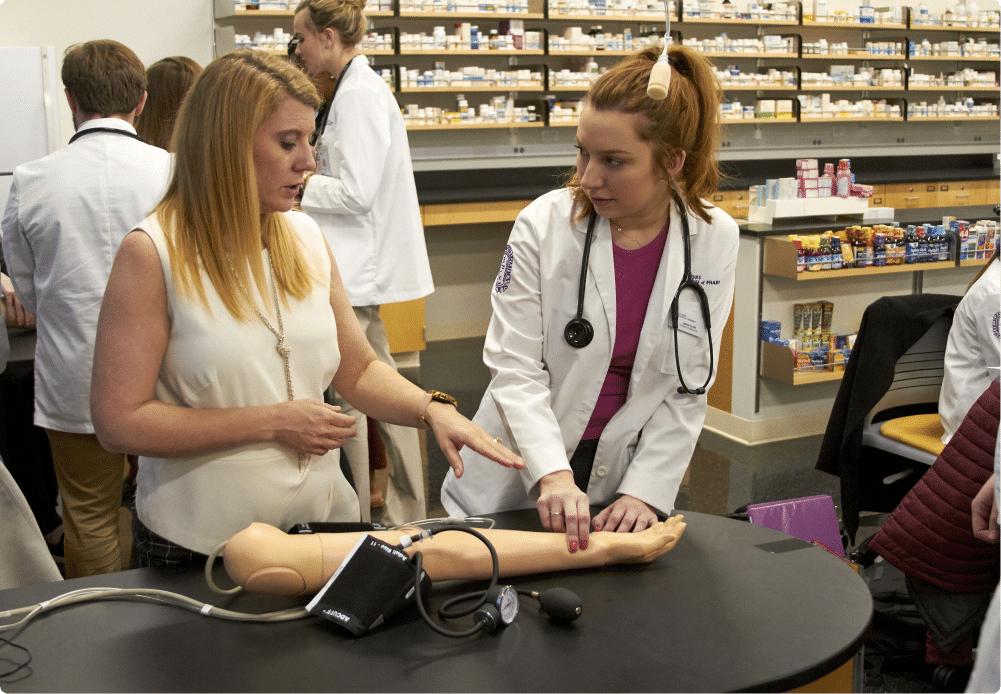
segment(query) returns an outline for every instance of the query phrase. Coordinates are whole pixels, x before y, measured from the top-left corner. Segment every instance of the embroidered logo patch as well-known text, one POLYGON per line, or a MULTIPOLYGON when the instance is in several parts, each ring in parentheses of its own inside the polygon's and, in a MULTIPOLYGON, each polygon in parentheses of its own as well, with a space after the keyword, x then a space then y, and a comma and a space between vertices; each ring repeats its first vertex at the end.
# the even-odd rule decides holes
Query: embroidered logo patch
POLYGON ((495 292, 502 293, 506 291, 510 285, 513 260, 513 251, 510 245, 507 245, 503 255, 501 265, 495 285, 495 292))
POLYGON ((994 313, 992 321, 992 325, 993 333, 996 339, 1001 339, 1001 311, 994 313))

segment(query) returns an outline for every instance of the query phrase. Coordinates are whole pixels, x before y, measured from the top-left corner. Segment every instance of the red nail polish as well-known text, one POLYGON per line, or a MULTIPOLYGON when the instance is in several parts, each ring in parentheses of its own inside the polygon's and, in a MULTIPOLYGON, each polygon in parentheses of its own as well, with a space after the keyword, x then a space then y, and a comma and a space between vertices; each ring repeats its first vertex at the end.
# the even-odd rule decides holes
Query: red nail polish
POLYGON ((601 524, 599 523, 595 523, 594 528, 594 529, 596 532, 601 530, 601 524))
POLYGON ((570 552, 576 552, 578 546, 577 541, 571 541, 569 544, 569 548, 570 552))
POLYGON ((588 547, 588 541, 583 539, 580 543, 580 548, 585 551, 588 547))

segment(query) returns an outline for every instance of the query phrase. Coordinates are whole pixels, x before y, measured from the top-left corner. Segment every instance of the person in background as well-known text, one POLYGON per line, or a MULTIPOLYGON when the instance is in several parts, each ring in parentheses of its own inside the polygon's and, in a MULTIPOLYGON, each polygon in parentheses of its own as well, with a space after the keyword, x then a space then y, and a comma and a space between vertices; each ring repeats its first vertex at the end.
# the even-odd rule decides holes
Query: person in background
MULTIPOLYGON (((348 297, 364 332, 380 360, 396 369, 379 311, 380 304, 415 300, 429 295, 433 289, 405 126, 396 99, 381 77, 372 70, 357 47, 366 32, 365 0, 304 0, 296 7, 293 23, 296 54, 310 75, 327 72, 336 78, 336 85, 316 143, 317 173, 306 178, 301 201, 302 209, 317 221, 338 260, 348 297)), ((422 457, 416 431, 380 422, 379 429, 389 462, 388 485, 383 509, 375 515, 389 526, 422 518, 427 513, 422 457)), ((345 449, 361 499, 368 500, 370 457, 364 436, 359 436, 345 449)), ((333 400, 354 415, 339 393, 333 393, 333 400)), ((359 417, 359 428, 365 431, 367 424, 359 417)))
POLYGON ((286 529, 304 521, 359 521, 359 500, 339 468, 339 448, 356 433, 355 418, 321 400, 330 383, 359 410, 406 427, 430 427, 457 474, 462 472, 458 449, 469 445, 497 464, 520 466, 522 461, 449 405, 437 401, 376 358, 354 316, 331 251, 314 220, 291 209, 305 175, 315 168, 310 138, 319 97, 310 79, 286 60, 255 51, 237 50, 210 63, 196 81, 181 107, 174 140, 177 147, 174 172, 163 201, 124 238, 115 260, 98 323, 91 405, 99 439, 108 450, 139 453, 132 564, 144 567, 203 559, 220 544, 255 521, 286 529))
POLYGON ((178 111, 185 95, 202 69, 198 63, 186 56, 174 56, 161 59, 147 69, 148 97, 144 111, 136 120, 135 126, 138 134, 148 143, 171 152, 171 139, 178 111))
POLYGON ((474 421, 518 451, 527 462, 524 471, 493 471, 473 464, 477 457, 464 452, 467 473, 461 480, 449 473, 442 487, 442 501, 449 514, 472 515, 536 506, 544 528, 565 534, 570 552, 587 548, 589 529, 638 533, 670 513, 702 427, 724 327, 732 304, 738 241, 738 226, 727 214, 703 201, 717 189, 720 87, 709 62, 692 49, 674 44, 668 52, 672 72, 666 99, 656 100, 646 95, 651 71, 661 51, 648 49, 623 60, 599 78, 587 93, 576 134, 577 168, 566 187, 541 196, 518 215, 492 293, 493 312, 483 354, 492 376, 474 421), (590 504, 605 506, 591 525, 590 504), (591 339, 576 319, 582 317, 591 323, 591 339), (593 232, 589 258, 585 246, 593 232))
POLYGON ((47 430, 63 508, 66 572, 67 578, 118 571, 122 563, 119 527, 125 457, 105 450, 95 437, 90 408, 91 368, 98 315, 116 250, 126 233, 154 207, 164 191, 169 173, 169 154, 140 140, 133 125, 146 102, 146 70, 133 51, 112 40, 97 40, 69 47, 63 60, 62 79, 77 131, 68 145, 46 157, 16 168, 2 225, 4 258, 18 299, 38 319, 35 358, 35 424, 47 430))
POLYGON ((939 416, 944 431, 942 442, 947 443, 963 421, 972 405, 993 380, 998 380, 1001 363, 1001 267, 997 248, 991 258, 970 284, 954 315, 945 351, 943 380, 939 398, 939 416))
MULTIPOLYGON (((1001 687, 1001 597, 999 588, 995 588, 980 631, 975 660, 966 691, 990 693, 998 692, 1001 687)), ((971 503, 972 526, 975 537, 987 543, 996 544, 1001 540, 1001 529, 998 522, 998 510, 1000 493, 996 481, 1001 471, 1001 435, 996 439, 994 459, 994 473, 981 488, 971 503)))

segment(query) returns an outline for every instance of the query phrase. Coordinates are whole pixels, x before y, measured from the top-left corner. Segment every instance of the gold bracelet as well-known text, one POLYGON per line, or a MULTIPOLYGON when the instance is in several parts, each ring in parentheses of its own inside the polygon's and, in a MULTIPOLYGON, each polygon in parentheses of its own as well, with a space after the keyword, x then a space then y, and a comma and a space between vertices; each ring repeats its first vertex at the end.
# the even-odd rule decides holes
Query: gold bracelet
POLYGON ((457 400, 452 396, 437 390, 428 390, 425 399, 425 403, 420 414, 416 417, 427 427, 430 428, 430 424, 426 418, 427 407, 434 401, 440 402, 444 404, 449 404, 457 408, 458 406, 457 400))

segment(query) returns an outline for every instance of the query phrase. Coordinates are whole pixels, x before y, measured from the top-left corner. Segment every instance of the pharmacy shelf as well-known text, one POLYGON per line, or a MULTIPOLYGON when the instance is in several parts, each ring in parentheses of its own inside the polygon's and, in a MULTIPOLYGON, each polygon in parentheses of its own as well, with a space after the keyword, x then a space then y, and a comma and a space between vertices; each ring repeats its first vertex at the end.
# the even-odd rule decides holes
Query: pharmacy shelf
POLYGON ((902 54, 888 55, 873 54, 862 50, 847 53, 809 54, 804 54, 800 57, 804 60, 854 60, 877 61, 902 61, 907 60, 907 56, 902 54))
POLYGON ((760 375, 787 383, 795 386, 842 380, 844 371, 831 371, 818 367, 806 369, 795 369, 795 358, 789 347, 761 340, 761 356, 760 375))
POLYGON ((397 16, 404 19, 409 18, 450 18, 487 19, 526 19, 539 20, 545 18, 543 13, 493 12, 480 12, 416 11, 401 10, 397 16))
MULTIPOLYGON (((227 15, 216 14, 216 19, 223 19, 229 17, 244 19, 248 19, 270 17, 284 17, 289 18, 294 17, 294 9, 282 10, 251 10, 233 10, 231 14, 227 15)), ((391 10, 371 10, 365 9, 364 14, 368 17, 391 17, 395 16, 395 12, 391 10)))
POLYGON ((860 92, 877 91, 907 91, 907 87, 899 86, 860 86, 850 85, 846 86, 842 85, 822 85, 820 86, 809 85, 798 87, 799 91, 819 91, 823 92, 830 91, 860 92))
POLYGON ((772 20, 752 19, 730 18, 705 18, 683 17, 680 24, 697 25, 697 24, 730 25, 765 26, 800 26, 799 20, 772 20))
POLYGON ((795 123, 799 122, 794 117, 786 118, 727 118, 725 117, 720 120, 724 124, 772 125, 777 124, 783 124, 795 123))
POLYGON ((780 59, 793 60, 798 59, 798 54, 794 52, 744 52, 722 51, 700 51, 704 56, 712 58, 716 57, 734 59, 780 59))
POLYGON ((970 121, 997 121, 1001 120, 1001 115, 997 116, 972 116, 954 115, 952 116, 908 116, 907 119, 910 122, 949 122, 953 121, 957 122, 970 121))
POLYGON ((800 87, 792 85, 726 85, 722 85, 723 91, 765 91, 769 92, 782 91, 800 91, 800 87))
POLYGON ((907 28, 906 24, 902 23, 873 23, 851 22, 837 22, 809 20, 804 18, 802 22, 802 26, 807 27, 813 27, 829 29, 852 29, 856 30, 861 29, 865 30, 872 29, 903 30, 907 28))
POLYGON ((405 128, 409 131, 438 130, 444 131, 453 130, 501 129, 528 128, 540 128, 544 126, 542 121, 535 122, 500 122, 492 123, 452 123, 446 124, 442 123, 427 125, 420 125, 407 123, 405 128))
POLYGON ((999 88, 998 86, 989 87, 969 86, 915 86, 909 85, 906 91, 918 91, 941 92, 945 91, 952 92, 992 92, 997 93, 999 88))
POLYGON ((857 122, 902 122, 905 120, 903 116, 897 117, 853 117, 847 116, 825 117, 813 117, 801 114, 799 122, 804 123, 834 123, 857 122))
POLYGON ((974 259, 960 260, 957 264, 961 267, 981 267, 985 265, 989 262, 990 258, 986 258, 974 259))
POLYGON ((763 274, 799 281, 808 281, 854 277, 861 277, 909 272, 956 268, 956 261, 952 260, 879 266, 872 266, 861 268, 845 268, 837 270, 806 271, 797 272, 797 249, 791 241, 781 238, 765 238, 763 274))
POLYGON ((542 49, 439 49, 401 49, 398 55, 407 55, 411 56, 422 55, 445 57, 454 55, 475 56, 537 56, 546 55, 542 49))
POLYGON ((986 55, 982 56, 908 56, 906 59, 910 61, 935 62, 997 62, 1001 56, 997 55, 986 55))
POLYGON ((636 51, 632 50, 554 50, 550 48, 547 52, 550 57, 565 56, 588 56, 592 57, 613 56, 628 56, 633 55, 636 51))
MULTIPOLYGON (((655 13, 631 14, 606 14, 602 15, 592 14, 571 14, 555 12, 549 12, 547 19, 551 20, 568 21, 575 21, 598 22, 602 21, 621 22, 653 21, 663 23, 664 16, 663 12, 655 13)), ((676 16, 671 14, 671 22, 677 22, 678 20, 676 16)))
POLYGON ((979 27, 950 26, 934 25, 928 25, 916 24, 912 22, 909 28, 913 30, 926 31, 933 31, 969 33, 983 33, 994 34, 998 33, 1001 27, 997 26, 979 27))
POLYGON ((405 93, 462 93, 489 92, 493 93, 504 92, 542 92, 544 88, 540 85, 510 85, 478 86, 462 85, 460 86, 409 87, 401 87, 398 92, 405 93))

